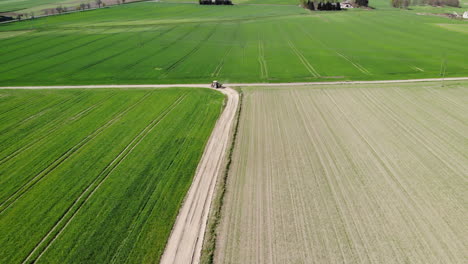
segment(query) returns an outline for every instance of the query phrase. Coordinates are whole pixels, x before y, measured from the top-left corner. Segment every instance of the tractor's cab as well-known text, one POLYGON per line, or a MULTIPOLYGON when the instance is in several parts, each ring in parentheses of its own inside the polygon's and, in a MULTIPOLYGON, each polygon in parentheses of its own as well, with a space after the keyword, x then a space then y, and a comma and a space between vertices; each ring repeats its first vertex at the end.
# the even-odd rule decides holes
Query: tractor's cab
POLYGON ((212 82, 211 87, 214 88, 219 89, 217 88, 222 88, 222 84, 215 80, 215 81, 212 82))

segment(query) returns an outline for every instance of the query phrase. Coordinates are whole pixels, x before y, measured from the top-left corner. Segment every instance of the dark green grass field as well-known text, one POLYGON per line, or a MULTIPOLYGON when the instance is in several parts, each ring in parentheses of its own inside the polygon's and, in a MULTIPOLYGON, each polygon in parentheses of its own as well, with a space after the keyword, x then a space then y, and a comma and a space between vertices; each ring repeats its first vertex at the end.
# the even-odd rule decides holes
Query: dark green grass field
POLYGON ((159 260, 181 203, 188 189, 207 140, 222 108, 223 95, 207 89, 177 89, 153 90, 140 89, 124 90, 101 89, 95 90, 0 90, 0 263, 153 263, 159 260))
POLYGON ((143 2, 93 11, 46 18, 0 26, 0 55, 2 62, 0 69, 0 85, 104 84, 205 83, 215 79, 225 82, 281 82, 431 78, 440 77, 443 72, 449 77, 468 76, 468 35, 465 30, 468 22, 433 16, 418 15, 416 11, 390 9, 366 11, 360 10, 337 12, 310 12, 296 6, 252 5, 218 6, 202 6, 191 4, 170 4, 150 2, 143 2))

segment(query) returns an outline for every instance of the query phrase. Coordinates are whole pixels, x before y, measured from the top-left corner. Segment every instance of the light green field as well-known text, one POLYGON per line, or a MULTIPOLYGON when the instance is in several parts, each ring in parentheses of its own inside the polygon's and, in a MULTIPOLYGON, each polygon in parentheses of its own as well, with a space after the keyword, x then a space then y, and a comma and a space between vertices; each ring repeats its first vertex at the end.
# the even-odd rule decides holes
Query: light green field
POLYGON ((222 107, 223 95, 207 89, 176 89, 147 90, 143 89, 121 90, 104 89, 92 90, 40 90, 34 91, 0 90, 0 248, 0 263, 151 263, 158 262, 185 194, 189 187, 205 145, 222 107))
POLYGON ((226 194, 214 263, 242 264, 247 263, 376 263, 464 263, 467 256, 468 230, 465 225, 468 212, 466 185, 468 166, 468 81, 439 83, 421 83, 334 85, 242 88, 244 99, 230 173, 227 179, 226 194))
POLYGON ((442 24, 463 26, 468 23, 440 17, 417 15, 415 11, 386 10, 376 11, 310 12, 296 6, 203 6, 188 4, 169 4, 146 2, 81 13, 52 17, 0 26, 0 35, 13 31, 30 32, 7 38, 0 39, 2 63, 0 71, 0 85, 78 84, 175 83, 206 83, 214 79, 224 82, 276 82, 395 79, 440 77, 445 67, 446 76, 468 76, 468 66, 466 62, 468 35, 438 26, 442 24))
MULTIPOLYGON (((9 12, 21 10, 28 9, 39 6, 50 5, 57 5, 69 2, 73 2, 73 0, 0 0, 0 13, 3 12, 9 12)), ((89 1, 82 1, 85 2, 91 2, 89 1)))

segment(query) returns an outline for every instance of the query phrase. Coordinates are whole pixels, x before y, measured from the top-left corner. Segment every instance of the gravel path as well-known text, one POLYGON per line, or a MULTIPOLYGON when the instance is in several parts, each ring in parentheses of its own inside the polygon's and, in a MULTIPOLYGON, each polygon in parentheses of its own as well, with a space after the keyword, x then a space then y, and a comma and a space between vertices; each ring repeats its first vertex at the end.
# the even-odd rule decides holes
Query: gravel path
MULTIPOLYGON (((456 81, 468 80, 468 77, 455 77, 451 78, 437 78, 419 79, 397 80, 364 81, 347 81, 325 82, 306 82, 284 83, 228 83, 223 85, 227 87, 248 87, 263 86, 261 87, 270 86, 293 86, 316 85, 326 85, 349 84, 374 84, 397 83, 427 82, 456 81)), ((182 87, 203 88, 207 88, 209 85, 201 84, 153 84, 133 85, 129 84, 127 85, 123 84, 121 85, 70 85, 48 86, 0 86, 0 89, 73 89, 108 88, 161 88, 182 87)))
POLYGON ((199 263, 202 245, 209 211, 218 175, 223 172, 223 165, 227 152, 228 144, 232 129, 239 101, 238 93, 234 90, 229 88, 225 88, 225 89, 218 90, 227 95, 228 99, 224 111, 217 122, 198 167, 192 184, 189 190, 182 208, 181 208, 164 253, 161 259, 161 264, 170 263, 199 263))

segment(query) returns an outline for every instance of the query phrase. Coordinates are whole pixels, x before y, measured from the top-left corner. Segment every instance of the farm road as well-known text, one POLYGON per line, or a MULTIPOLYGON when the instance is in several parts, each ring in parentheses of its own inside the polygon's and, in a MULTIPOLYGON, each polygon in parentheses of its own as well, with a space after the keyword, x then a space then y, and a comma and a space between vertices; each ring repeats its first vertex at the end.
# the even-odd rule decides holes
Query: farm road
MULTIPOLYGON (((222 85, 228 87, 240 87, 271 86, 295 86, 318 85, 328 85, 351 84, 377 84, 400 83, 427 82, 456 81, 468 80, 468 77, 452 77, 450 78, 433 78, 419 79, 397 80, 388 80, 366 81, 346 81, 324 82, 305 82, 283 83, 227 83, 222 85)), ((200 88, 208 88, 207 84, 151 84, 135 85, 127 84, 129 85, 122 84, 124 85, 68 85, 46 86, 0 86, 0 89, 82 89, 105 88, 172 88, 177 87, 200 88)))

